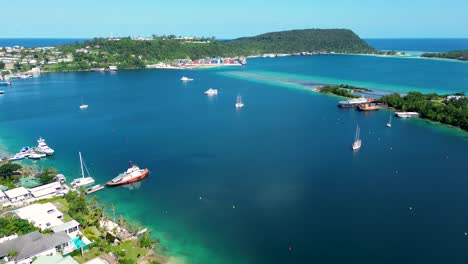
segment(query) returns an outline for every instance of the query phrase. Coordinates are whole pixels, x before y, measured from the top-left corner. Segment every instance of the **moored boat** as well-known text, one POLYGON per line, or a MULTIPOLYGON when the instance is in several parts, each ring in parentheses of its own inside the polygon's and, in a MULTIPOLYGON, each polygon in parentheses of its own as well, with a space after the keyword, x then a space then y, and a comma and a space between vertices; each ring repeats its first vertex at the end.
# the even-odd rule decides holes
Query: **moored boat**
POLYGON ((95 183, 95 181, 91 176, 82 158, 81 152, 79 152, 80 162, 81 171, 81 175, 82 177, 75 179, 71 182, 71 186, 75 188, 85 186, 90 185, 95 183), (85 169, 87 173, 87 177, 85 177, 85 169))
POLYGON ((344 108, 354 108, 358 106, 359 104, 368 103, 369 101, 368 99, 362 96, 363 97, 351 99, 344 101, 340 101, 338 104, 339 107, 344 108))
POLYGON ((358 109, 362 111, 372 111, 379 110, 380 108, 379 106, 373 103, 363 103, 365 104, 360 104, 358 105, 358 109))
POLYGON ((18 153, 16 154, 12 157, 7 160, 11 161, 15 161, 22 160, 26 158, 31 154, 28 153, 18 153))
POLYGON ((53 155, 55 151, 46 144, 45 139, 41 138, 39 138, 37 142, 38 142, 38 146, 37 149, 38 151, 50 156, 51 155, 53 155))
POLYGON ((119 174, 118 176, 107 182, 107 185, 112 186, 127 184, 139 181, 147 177, 149 173, 149 169, 141 169, 136 165, 131 162, 130 163, 130 167, 124 172, 119 174))
POLYGON ((396 116, 400 118, 406 118, 419 117, 419 113, 415 112, 395 112, 396 116))
POLYGON ((30 159, 34 159, 36 160, 46 157, 46 155, 47 154, 34 152, 32 153, 27 157, 30 159))

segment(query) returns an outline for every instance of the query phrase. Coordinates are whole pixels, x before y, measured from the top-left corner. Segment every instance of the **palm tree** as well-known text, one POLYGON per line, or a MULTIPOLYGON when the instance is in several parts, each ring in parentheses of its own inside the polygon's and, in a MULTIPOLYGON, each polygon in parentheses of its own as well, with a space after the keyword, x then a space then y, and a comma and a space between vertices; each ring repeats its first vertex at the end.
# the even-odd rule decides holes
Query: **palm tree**
POLYGON ((116 222, 115 218, 116 218, 115 212, 115 208, 114 204, 111 204, 111 209, 113 212, 113 222, 115 223, 116 222))

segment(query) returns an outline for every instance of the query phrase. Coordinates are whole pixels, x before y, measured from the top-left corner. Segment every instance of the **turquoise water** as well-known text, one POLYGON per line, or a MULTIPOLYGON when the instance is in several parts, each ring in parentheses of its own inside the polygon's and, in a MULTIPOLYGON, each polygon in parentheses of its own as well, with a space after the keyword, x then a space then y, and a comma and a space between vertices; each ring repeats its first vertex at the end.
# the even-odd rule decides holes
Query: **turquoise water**
POLYGON ((80 174, 78 151, 82 153, 90 172, 102 184, 124 170, 130 160, 152 171, 145 181, 125 187, 106 189, 97 193, 102 203, 116 205, 117 213, 150 228, 153 235, 161 240, 161 250, 176 256, 182 262, 193 263, 463 263, 468 256, 468 241, 464 233, 468 231, 468 179, 466 173, 468 166, 468 140, 466 132, 417 119, 403 120, 395 118, 391 129, 385 126, 391 111, 366 113, 336 108, 339 98, 311 93, 305 86, 325 80, 338 80, 344 83, 352 82, 415 88, 422 90, 467 91, 468 64, 421 60, 407 60, 362 56, 335 56, 250 59, 247 67, 197 71, 145 70, 110 73, 67 73, 45 74, 38 79, 16 81, 0 98, 0 143, 11 152, 25 145, 34 145, 36 138, 42 135, 56 151, 54 158, 34 163, 39 167, 54 165, 70 180, 80 174), (363 147, 357 154, 350 151, 356 125, 360 124, 363 147), (202 93, 211 87, 220 89, 218 97, 207 97, 202 93), (246 106, 238 111, 234 106, 237 95, 241 95, 246 106), (178 80, 184 75, 194 78, 194 82, 182 83, 178 80), (80 112, 81 97, 90 108, 80 112))

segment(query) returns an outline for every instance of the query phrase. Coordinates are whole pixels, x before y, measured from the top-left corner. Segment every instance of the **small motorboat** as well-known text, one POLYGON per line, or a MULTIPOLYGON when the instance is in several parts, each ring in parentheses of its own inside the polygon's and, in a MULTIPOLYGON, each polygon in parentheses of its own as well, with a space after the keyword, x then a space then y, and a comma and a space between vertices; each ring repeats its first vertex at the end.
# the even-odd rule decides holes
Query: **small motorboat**
POLYGON ((79 108, 82 109, 87 109, 88 107, 88 105, 86 104, 82 104, 82 106, 81 104, 79 108))
POLYGON ((31 154, 28 153, 18 153, 16 154, 12 157, 7 160, 11 161, 15 161, 22 160, 26 158, 31 154))
POLYGON ((187 76, 183 76, 180 80, 184 82, 193 81, 194 79, 186 77, 187 76))
POLYGON ((213 89, 211 88, 204 92, 206 95, 213 96, 211 95, 216 95, 218 94, 218 90, 217 89, 213 89))

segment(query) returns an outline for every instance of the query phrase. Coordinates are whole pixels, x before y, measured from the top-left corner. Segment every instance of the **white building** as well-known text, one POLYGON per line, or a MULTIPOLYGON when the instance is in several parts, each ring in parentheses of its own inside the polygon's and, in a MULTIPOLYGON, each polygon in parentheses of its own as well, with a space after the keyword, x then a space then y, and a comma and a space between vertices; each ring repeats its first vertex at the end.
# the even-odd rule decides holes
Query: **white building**
POLYGON ((4 192, 7 197, 8 197, 9 201, 13 203, 16 202, 22 201, 31 197, 31 195, 29 191, 25 188, 24 187, 21 187, 9 190, 8 190, 4 192))
POLYGON ((37 199, 41 199, 50 198, 58 196, 63 196, 68 190, 68 189, 64 187, 58 182, 54 182, 48 184, 29 189, 30 192, 33 197, 37 199))
POLYGON ((58 254, 59 250, 68 253, 74 250, 75 248, 74 244, 70 240, 69 236, 64 232, 55 233, 47 235, 44 235, 37 231, 30 233, 5 242, 0 243, 0 262, 19 264, 27 264, 32 263, 33 259, 40 256, 52 256, 58 254), (10 260, 8 254, 13 251, 16 252, 16 256, 14 260, 10 260))
POLYGON ((18 209, 16 213, 21 219, 27 220, 32 224, 37 227, 43 230, 49 228, 56 226, 62 225, 63 213, 58 210, 51 202, 43 204, 34 204, 18 209))
POLYGON ((51 228, 54 233, 58 233, 59 232, 64 231, 72 238, 76 237, 78 235, 79 229, 80 224, 75 220, 70 220, 72 221, 69 221, 60 225, 55 226, 51 228))

